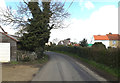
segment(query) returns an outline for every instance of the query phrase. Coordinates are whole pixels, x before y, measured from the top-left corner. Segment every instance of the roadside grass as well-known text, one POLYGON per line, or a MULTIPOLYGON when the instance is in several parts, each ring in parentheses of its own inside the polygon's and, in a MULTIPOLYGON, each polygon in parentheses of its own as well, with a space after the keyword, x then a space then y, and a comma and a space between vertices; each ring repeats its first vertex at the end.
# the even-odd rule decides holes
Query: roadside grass
POLYGON ((97 63, 94 61, 83 58, 80 57, 76 54, 74 54, 62 51, 55 51, 53 52, 62 53, 68 55, 78 60, 80 60, 87 63, 88 64, 96 68, 104 71, 116 77, 120 77, 120 72, 117 70, 119 69, 111 68, 103 64, 97 63))
POLYGON ((44 53, 44 57, 40 59, 31 61, 12 61, 9 63, 13 65, 22 64, 42 64, 46 63, 49 59, 48 55, 45 55, 44 53))
POLYGON ((19 62, 15 61, 11 61, 10 64, 17 65, 15 64, 19 64, 19 62))

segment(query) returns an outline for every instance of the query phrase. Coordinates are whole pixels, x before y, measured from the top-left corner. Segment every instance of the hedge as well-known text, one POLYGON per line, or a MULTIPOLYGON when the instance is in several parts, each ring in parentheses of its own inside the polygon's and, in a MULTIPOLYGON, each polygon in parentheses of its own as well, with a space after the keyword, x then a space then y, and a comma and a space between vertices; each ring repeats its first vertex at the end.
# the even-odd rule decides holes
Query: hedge
POLYGON ((78 56, 86 59, 95 61, 97 63, 103 64, 111 68, 113 68, 120 69, 120 59, 119 61, 120 57, 120 48, 117 48, 103 49, 94 48, 90 47, 92 48, 86 47, 82 48, 84 47, 76 47, 62 46, 55 46, 53 47, 47 47, 48 50, 55 51, 63 51, 78 55, 78 56))

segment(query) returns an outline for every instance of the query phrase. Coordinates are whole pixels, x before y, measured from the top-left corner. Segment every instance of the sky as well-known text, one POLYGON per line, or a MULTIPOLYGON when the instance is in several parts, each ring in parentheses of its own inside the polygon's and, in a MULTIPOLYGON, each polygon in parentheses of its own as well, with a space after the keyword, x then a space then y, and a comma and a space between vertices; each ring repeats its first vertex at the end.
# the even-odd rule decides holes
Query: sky
MULTIPOLYGON (((68 38, 71 38, 71 41, 74 42, 78 42, 85 38, 88 40, 88 44, 93 39, 93 35, 104 35, 109 33, 110 32, 114 34, 118 34, 118 1, 116 0, 103 0, 105 1, 99 0, 74 0, 74 1, 70 7, 69 10, 68 8, 72 0, 70 2, 70 0, 65 3, 65 10, 67 10, 68 9, 69 14, 70 12, 70 16, 63 22, 67 25, 65 26, 70 25, 66 28, 60 29, 55 29, 51 30, 50 38, 49 41, 56 42, 56 43, 61 40, 68 38)), ((2 0, 0 4, 0 7, 5 7, 10 5, 11 6, 15 9, 16 9, 16 4, 18 4, 17 2, 8 0, 2 0)), ((12 26, 3 26, 5 30, 6 31, 10 34, 14 34, 16 30, 12 29, 12 26)), ((66 0, 62 0, 64 1, 66 0)))
POLYGON ((84 39, 82 38, 86 38, 88 41, 89 44, 93 39, 93 35, 104 35, 109 33, 110 32, 114 34, 117 34, 118 32, 118 2, 112 1, 114 2, 99 2, 101 1, 97 2, 92 2, 89 0, 86 1, 76 2, 73 3, 69 9, 69 14, 70 12, 71 16, 66 23, 70 22, 70 26, 69 27, 64 29, 60 29, 52 30, 51 32, 51 36, 50 41, 53 41, 53 39, 58 38, 58 40, 66 39, 67 38, 71 38, 71 41, 75 42, 79 42, 80 41, 84 39))

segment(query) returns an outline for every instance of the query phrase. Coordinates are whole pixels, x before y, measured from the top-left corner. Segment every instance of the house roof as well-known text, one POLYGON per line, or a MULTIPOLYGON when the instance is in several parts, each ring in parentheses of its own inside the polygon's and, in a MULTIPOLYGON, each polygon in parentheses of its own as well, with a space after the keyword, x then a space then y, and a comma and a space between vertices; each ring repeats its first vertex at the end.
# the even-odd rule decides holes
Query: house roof
POLYGON ((120 35, 118 34, 105 34, 108 36, 109 40, 120 40, 120 35))
POLYGON ((10 38, 15 41, 18 41, 16 37, 11 36, 10 34, 5 34, 7 33, 0 32, 1 33, 6 36, 10 38))
POLYGON ((97 40, 109 40, 108 37, 109 36, 103 35, 94 35, 94 39, 97 40))
POLYGON ((118 34, 107 34, 105 35, 94 35, 94 39, 97 40, 120 40, 120 35, 118 34))

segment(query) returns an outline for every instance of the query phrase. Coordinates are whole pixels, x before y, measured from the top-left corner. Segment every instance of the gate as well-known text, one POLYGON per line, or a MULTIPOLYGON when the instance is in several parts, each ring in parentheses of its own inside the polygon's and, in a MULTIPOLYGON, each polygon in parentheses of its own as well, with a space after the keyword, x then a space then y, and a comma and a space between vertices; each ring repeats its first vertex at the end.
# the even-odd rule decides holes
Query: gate
POLYGON ((0 62, 10 62, 10 43, 0 43, 0 62))

